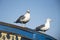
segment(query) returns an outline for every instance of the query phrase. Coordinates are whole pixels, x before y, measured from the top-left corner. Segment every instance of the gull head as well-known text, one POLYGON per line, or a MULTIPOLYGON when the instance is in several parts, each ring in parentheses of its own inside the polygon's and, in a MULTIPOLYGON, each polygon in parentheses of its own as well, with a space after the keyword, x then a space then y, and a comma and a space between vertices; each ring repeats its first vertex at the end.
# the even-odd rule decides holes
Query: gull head
POLYGON ((47 18, 47 21, 51 22, 52 20, 49 18, 47 18))
POLYGON ((30 9, 29 10, 28 8, 27 13, 30 13, 30 9))

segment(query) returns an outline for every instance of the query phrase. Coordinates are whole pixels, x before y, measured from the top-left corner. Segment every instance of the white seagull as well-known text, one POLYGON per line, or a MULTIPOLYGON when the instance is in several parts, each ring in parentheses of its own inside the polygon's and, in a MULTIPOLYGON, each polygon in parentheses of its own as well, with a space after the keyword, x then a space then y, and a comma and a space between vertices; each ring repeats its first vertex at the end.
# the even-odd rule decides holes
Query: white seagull
MULTIPOLYGON (((30 18, 30 10, 28 9, 25 14, 26 15, 21 15, 16 21, 15 23, 27 24, 25 23, 29 22, 30 18)), ((23 26, 24 26, 24 25, 23 24, 23 26)))
POLYGON ((50 28, 50 24, 51 20, 50 18, 47 18, 46 23, 35 28, 37 29, 34 30, 44 32, 48 30, 50 28))

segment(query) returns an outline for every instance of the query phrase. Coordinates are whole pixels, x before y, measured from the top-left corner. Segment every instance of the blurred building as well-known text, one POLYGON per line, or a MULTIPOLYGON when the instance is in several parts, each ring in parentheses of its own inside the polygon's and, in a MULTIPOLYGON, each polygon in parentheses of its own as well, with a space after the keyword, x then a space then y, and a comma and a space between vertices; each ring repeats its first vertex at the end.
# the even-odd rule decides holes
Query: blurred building
POLYGON ((19 26, 8 23, 2 22, 0 22, 0 40, 56 40, 56 39, 46 34, 40 33, 36 31, 35 31, 32 29, 31 29, 24 27, 19 26))

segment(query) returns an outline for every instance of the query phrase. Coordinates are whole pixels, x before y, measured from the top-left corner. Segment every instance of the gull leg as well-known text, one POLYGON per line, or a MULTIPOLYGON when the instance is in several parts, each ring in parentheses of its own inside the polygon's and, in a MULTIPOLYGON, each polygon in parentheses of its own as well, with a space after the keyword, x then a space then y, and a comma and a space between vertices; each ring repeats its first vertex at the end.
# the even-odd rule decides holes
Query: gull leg
POLYGON ((22 23, 22 27, 26 27, 26 23, 23 23, 22 21, 21 25, 22 23))
POLYGON ((24 25, 22 22, 21 24, 22 28, 24 25))
POLYGON ((27 24, 23 24, 23 27, 27 26, 25 25, 27 24))
POLYGON ((22 27, 24 27, 24 24, 22 24, 22 27))
POLYGON ((25 25, 26 24, 22 23, 22 27, 25 27, 25 25))
POLYGON ((26 24, 23 25, 26 27, 26 24))

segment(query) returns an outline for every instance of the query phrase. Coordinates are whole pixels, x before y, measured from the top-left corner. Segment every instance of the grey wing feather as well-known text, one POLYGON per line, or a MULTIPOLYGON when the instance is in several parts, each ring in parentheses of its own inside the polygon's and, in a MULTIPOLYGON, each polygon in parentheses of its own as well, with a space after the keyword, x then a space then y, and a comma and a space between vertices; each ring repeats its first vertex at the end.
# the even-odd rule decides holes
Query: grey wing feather
POLYGON ((22 20, 26 17, 23 15, 19 17, 21 18, 20 19, 22 20))
POLYGON ((44 25, 45 24, 41 25, 37 27, 36 26, 36 31, 39 31, 42 27, 46 26, 44 25))
POLYGON ((15 23, 19 23, 21 19, 24 19, 25 18, 24 15, 21 15, 16 21, 15 23))

